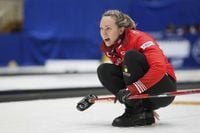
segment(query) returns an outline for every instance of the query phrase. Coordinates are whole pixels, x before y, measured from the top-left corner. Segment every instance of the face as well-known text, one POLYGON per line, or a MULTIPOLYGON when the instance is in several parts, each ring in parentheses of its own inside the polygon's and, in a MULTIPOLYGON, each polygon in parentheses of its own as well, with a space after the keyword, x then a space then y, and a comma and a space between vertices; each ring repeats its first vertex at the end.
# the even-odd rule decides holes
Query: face
POLYGON ((104 16, 104 18, 103 16, 100 22, 100 33, 103 40, 106 46, 109 47, 113 45, 118 38, 123 32, 124 28, 120 28, 116 25, 115 20, 113 17, 108 16, 104 16))

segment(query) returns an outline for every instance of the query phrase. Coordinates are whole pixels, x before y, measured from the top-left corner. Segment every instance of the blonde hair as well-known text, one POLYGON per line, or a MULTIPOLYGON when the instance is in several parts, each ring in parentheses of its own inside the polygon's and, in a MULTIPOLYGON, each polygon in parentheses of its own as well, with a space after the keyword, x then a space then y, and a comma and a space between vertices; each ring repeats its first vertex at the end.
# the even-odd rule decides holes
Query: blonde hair
POLYGON ((136 29, 136 24, 135 22, 131 17, 124 13, 118 10, 109 10, 105 12, 102 16, 102 17, 107 16, 113 17, 116 21, 116 23, 118 26, 119 27, 123 27, 132 29, 136 29))

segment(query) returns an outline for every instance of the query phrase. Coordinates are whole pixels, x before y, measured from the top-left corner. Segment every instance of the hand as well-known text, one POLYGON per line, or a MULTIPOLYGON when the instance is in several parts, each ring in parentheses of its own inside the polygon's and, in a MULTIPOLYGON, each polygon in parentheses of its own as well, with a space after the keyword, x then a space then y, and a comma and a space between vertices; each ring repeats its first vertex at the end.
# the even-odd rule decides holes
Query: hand
POLYGON ((127 89, 124 89, 120 90, 117 94, 117 99, 118 99, 120 103, 126 103, 128 99, 128 98, 131 94, 129 90, 127 89))

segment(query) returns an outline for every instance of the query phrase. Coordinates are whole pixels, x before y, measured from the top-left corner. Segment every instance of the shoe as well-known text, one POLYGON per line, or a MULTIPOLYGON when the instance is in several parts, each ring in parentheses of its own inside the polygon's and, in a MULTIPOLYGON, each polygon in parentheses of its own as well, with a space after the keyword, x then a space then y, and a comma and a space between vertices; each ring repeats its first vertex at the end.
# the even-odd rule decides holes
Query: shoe
POLYGON ((112 123, 112 126, 119 127, 125 127, 136 126, 140 126, 151 125, 155 123, 154 115, 153 111, 146 111, 139 113, 135 114, 137 113, 132 113, 132 112, 126 109, 123 115, 120 116, 114 119, 112 123))

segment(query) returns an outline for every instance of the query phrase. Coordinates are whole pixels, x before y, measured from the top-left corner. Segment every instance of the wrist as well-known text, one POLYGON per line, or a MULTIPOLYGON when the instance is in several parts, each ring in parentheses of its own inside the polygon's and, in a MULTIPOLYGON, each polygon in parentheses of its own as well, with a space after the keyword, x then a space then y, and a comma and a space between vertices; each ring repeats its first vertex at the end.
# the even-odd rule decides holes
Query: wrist
POLYGON ((128 85, 127 88, 130 92, 132 95, 136 95, 141 94, 139 92, 134 85, 128 85))

